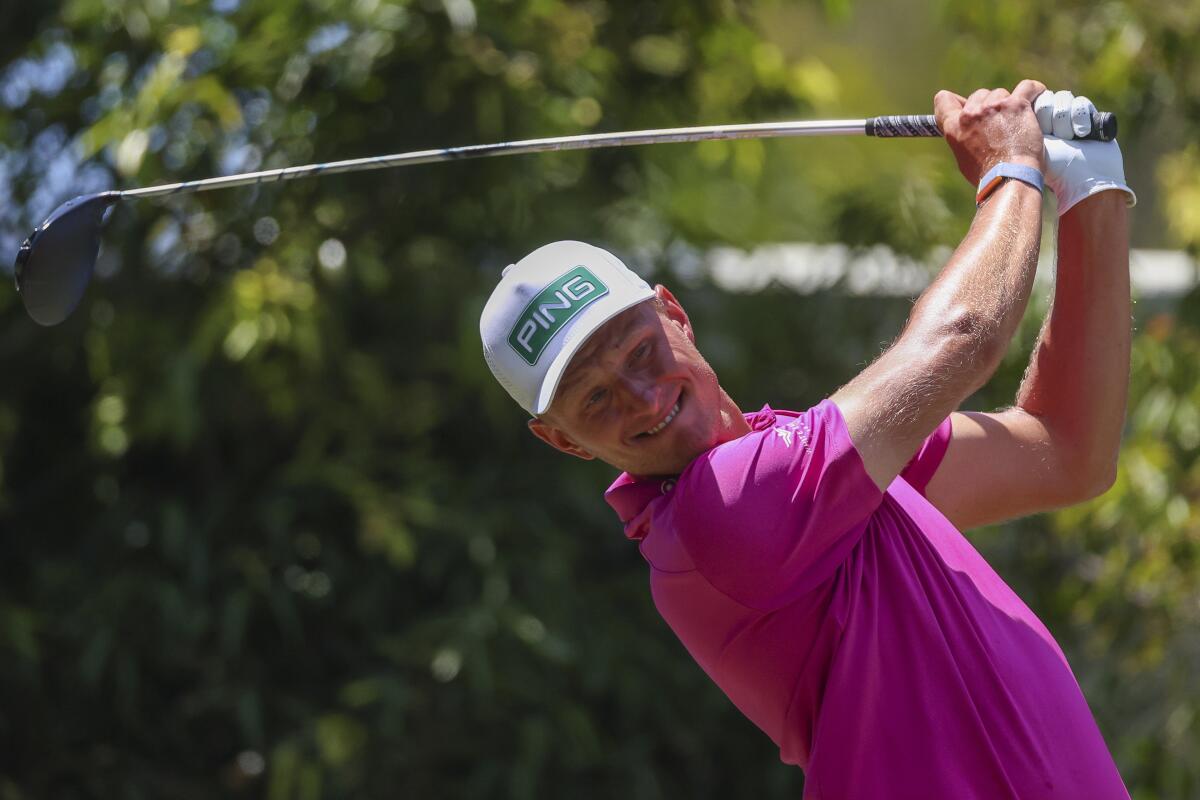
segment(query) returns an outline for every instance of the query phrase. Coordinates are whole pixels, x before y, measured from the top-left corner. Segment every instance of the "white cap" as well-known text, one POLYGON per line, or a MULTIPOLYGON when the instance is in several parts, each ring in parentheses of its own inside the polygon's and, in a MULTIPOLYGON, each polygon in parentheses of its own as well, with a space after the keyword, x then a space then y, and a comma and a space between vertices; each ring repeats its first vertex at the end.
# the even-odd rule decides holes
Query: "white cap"
POLYGON ((653 289, 614 255, 597 247, 577 241, 560 241, 543 246, 504 270, 501 280, 486 303, 479 322, 485 358, 493 374, 509 394, 527 411, 537 417, 549 408, 561 378, 572 357, 595 331, 620 312, 656 296, 653 289))

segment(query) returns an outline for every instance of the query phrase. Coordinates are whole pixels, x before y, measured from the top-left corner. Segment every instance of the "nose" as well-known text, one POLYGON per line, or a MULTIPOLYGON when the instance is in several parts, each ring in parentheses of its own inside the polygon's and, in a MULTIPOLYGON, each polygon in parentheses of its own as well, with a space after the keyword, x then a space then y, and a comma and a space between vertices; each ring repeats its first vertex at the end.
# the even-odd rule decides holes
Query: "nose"
POLYGON ((622 390, 631 406, 635 409, 642 410, 656 408, 660 400, 661 388, 653 378, 644 374, 627 374, 622 376, 621 383, 622 390))

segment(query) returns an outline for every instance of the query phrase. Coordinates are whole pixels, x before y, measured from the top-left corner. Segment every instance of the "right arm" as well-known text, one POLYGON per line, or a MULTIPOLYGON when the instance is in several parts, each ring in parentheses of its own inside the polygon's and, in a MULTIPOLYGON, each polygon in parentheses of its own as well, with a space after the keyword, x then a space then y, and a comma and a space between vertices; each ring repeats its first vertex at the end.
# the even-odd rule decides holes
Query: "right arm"
MULTIPOLYGON (((844 416, 851 437, 872 480, 881 491, 894 480, 927 436, 995 371, 1024 312, 1037 266, 1041 227, 1041 194, 1021 181, 1009 180, 996 190, 978 212, 969 232, 936 279, 919 298, 901 335, 888 350, 831 398, 844 416)), ((1046 87, 1034 81, 1022 81, 1011 96, 1002 90, 976 92, 967 100, 943 91, 934 100, 940 125, 967 179, 977 181, 982 173, 1000 160, 1042 167, 1042 137, 1031 103, 1046 87)))

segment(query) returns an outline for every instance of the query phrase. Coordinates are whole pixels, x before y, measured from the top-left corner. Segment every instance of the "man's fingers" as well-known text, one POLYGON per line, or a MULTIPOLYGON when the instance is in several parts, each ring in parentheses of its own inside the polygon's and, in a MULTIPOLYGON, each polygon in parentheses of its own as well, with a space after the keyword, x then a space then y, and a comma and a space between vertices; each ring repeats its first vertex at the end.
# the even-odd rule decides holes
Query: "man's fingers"
POLYGON ((962 96, 947 90, 941 90, 934 96, 934 114, 939 126, 945 131, 944 122, 948 119, 960 112, 966 101, 962 96))
POLYGON ((1073 99, 1071 112, 1073 132, 1076 138, 1084 138, 1091 132, 1093 115, 1097 112, 1094 105, 1086 96, 1077 96, 1073 99))
POLYGON ((963 108, 963 112, 973 113, 977 113, 983 106, 990 92, 988 89, 978 89, 967 98, 963 108))
POLYGON ((1074 135, 1074 130, 1072 122, 1072 109, 1074 97, 1070 91, 1060 90, 1054 94, 1053 120, 1052 131, 1054 136, 1065 139, 1071 139, 1074 135))
POLYGON ((1065 139, 1084 138, 1091 132, 1093 115, 1097 112, 1095 107, 1088 98, 1081 96, 1076 97, 1070 92, 1065 90, 1059 92, 1045 91, 1034 100, 1034 112, 1043 133, 1065 139))
POLYGON ((989 92, 986 98, 986 102, 990 105, 997 105, 1011 96, 1007 89, 1001 88, 996 88, 989 92))
POLYGON ((941 90, 935 94, 934 101, 934 115, 947 114, 953 111, 960 111, 966 102, 966 98, 956 93, 946 90, 941 90))
POLYGON ((1051 91, 1047 90, 1038 95, 1034 102, 1033 107, 1042 133, 1050 136, 1053 132, 1053 119, 1055 100, 1055 93, 1051 91))
POLYGON ((1019 82, 1011 94, 1033 105, 1035 100, 1041 95, 1046 92, 1047 88, 1042 82, 1031 79, 1026 79, 1019 82))

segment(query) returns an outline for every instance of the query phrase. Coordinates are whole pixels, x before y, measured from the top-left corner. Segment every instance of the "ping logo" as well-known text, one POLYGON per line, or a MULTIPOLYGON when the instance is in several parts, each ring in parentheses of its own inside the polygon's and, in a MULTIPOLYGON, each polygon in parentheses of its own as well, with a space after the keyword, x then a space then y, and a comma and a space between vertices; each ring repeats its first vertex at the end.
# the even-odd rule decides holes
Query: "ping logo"
POLYGON ((508 343, 530 366, 534 365, 556 334, 575 316, 586 307, 608 293, 608 287, 584 266, 577 266, 543 289, 526 307, 518 318, 508 338, 508 343))

